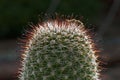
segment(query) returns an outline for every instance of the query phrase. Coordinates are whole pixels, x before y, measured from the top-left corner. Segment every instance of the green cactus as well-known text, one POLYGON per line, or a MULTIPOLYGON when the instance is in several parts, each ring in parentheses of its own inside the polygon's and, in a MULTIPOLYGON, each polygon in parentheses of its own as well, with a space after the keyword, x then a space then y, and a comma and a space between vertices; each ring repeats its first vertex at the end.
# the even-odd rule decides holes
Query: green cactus
POLYGON ((97 53, 94 47, 94 43, 87 31, 86 31, 82 22, 78 20, 72 19, 59 20, 55 19, 56 20, 52 20, 46 21, 34 27, 34 29, 28 35, 27 34, 28 38, 26 41, 24 53, 22 54, 23 56, 22 66, 19 78, 21 79, 19 80, 100 80, 99 78, 99 74, 98 63, 96 53, 97 53))

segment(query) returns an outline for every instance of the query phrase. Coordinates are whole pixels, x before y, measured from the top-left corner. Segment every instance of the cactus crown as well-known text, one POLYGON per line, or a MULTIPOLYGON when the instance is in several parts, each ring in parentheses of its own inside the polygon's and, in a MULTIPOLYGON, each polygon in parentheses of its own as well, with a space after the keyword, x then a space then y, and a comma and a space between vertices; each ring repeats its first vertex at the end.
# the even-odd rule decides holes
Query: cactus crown
POLYGON ((43 24, 38 24, 37 26, 33 28, 32 32, 29 32, 29 35, 27 35, 28 39, 25 43, 26 43, 24 47, 25 49, 22 55, 23 56, 22 67, 20 74, 20 80, 99 80, 98 64, 97 59, 96 52, 94 48, 94 43, 91 38, 90 36, 84 28, 84 26, 82 22, 78 20, 72 19, 59 20, 55 19, 57 20, 52 20, 41 23, 43 24))

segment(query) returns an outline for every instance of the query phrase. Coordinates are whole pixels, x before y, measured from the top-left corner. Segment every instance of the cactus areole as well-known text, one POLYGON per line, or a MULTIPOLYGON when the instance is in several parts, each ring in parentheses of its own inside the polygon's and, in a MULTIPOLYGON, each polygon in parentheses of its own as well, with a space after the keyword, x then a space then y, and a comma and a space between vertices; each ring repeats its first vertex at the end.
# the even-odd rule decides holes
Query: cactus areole
POLYGON ((78 20, 72 19, 59 20, 55 19, 56 20, 49 20, 39 24, 35 26, 32 27, 34 27, 31 32, 30 30, 27 35, 27 37, 29 39, 26 39, 24 47, 24 51, 22 54, 23 61, 22 62, 22 67, 20 73, 19 79, 22 80, 100 80, 99 77, 98 63, 96 54, 97 52, 94 47, 94 42, 88 33, 87 29, 86 31, 82 22, 78 20))

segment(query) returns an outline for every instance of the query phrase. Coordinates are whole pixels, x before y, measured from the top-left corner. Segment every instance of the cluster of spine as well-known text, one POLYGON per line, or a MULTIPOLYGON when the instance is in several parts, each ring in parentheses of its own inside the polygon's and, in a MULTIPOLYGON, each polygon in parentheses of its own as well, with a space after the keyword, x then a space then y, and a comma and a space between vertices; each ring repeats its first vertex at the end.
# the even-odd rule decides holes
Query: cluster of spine
POLYGON ((97 58, 96 54, 97 52, 94 48, 94 43, 91 38, 90 36, 84 28, 84 26, 82 22, 78 20, 72 19, 59 20, 55 19, 57 20, 52 20, 41 23, 43 24, 38 24, 37 26, 33 28, 32 32, 29 32, 27 41, 25 43, 24 49, 25 47, 25 49, 23 53, 22 54, 23 61, 22 62, 22 67, 20 73, 20 80, 99 80, 99 72, 97 58))

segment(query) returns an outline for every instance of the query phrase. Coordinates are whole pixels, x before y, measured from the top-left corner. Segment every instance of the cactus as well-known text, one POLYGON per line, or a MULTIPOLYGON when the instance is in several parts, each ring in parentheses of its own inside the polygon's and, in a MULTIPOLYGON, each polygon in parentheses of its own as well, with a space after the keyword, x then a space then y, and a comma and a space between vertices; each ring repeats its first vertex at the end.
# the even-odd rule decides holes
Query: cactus
POLYGON ((70 19, 60 20, 57 19, 53 20, 49 20, 42 23, 40 23, 33 28, 33 30, 28 32, 30 34, 27 34, 28 39, 25 42, 24 49, 25 47, 25 49, 22 55, 23 60, 22 63, 22 67, 20 73, 19 79, 22 80, 100 80, 99 78, 99 74, 98 63, 96 54, 97 52, 95 49, 95 44, 87 30, 86 31, 83 24, 81 21, 74 19, 70 19))

